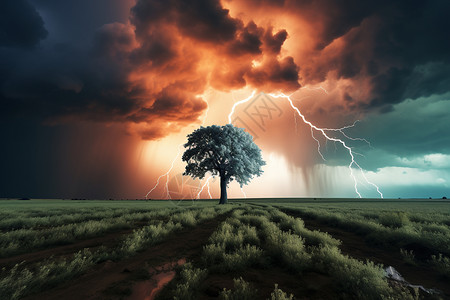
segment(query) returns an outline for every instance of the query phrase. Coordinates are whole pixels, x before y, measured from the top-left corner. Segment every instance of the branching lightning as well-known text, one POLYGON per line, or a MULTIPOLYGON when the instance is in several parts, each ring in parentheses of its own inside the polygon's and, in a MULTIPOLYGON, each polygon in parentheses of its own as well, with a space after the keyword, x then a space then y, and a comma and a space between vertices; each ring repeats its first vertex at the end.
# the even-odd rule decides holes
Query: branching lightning
MULTIPOLYGON (((150 191, 146 194, 145 199, 148 199, 148 197, 158 186, 162 177, 166 176, 166 182, 165 187, 166 195, 167 199, 172 199, 170 194, 169 187, 169 181, 170 173, 172 170, 176 161, 179 156, 180 155, 183 144, 179 144, 181 145, 178 145, 178 150, 176 155, 172 161, 171 165, 168 171, 165 173, 159 176, 155 185, 150 191)), ((208 101, 204 100, 207 106, 202 122, 202 126, 204 124, 207 118, 209 110, 209 105, 208 101)), ((206 182, 202 187, 200 193, 199 191, 198 196, 202 192, 205 185, 206 184, 208 188, 208 193, 211 199, 212 199, 211 193, 210 192, 209 181, 209 177, 206 182)), ((203 95, 199 95, 196 97, 200 97, 203 95)))
MULTIPOLYGON (((340 144, 346 149, 350 157, 350 162, 348 165, 349 172, 353 182, 355 192, 361 199, 362 196, 358 189, 358 181, 354 172, 355 169, 360 171, 365 182, 375 188, 382 199, 384 196, 377 185, 369 181, 360 165, 355 161, 355 155, 363 155, 354 151, 344 140, 357 141, 361 141, 367 143, 371 147, 370 142, 363 138, 349 136, 344 130, 354 127, 359 120, 356 120, 353 124, 338 128, 322 128, 315 125, 306 119, 306 118, 294 104, 290 95, 280 94, 267 94, 276 99, 282 98, 288 101, 294 113, 296 129, 297 131, 297 116, 300 117, 304 124, 309 125, 311 132, 311 137, 316 141, 318 146, 317 149, 319 154, 324 161, 326 160, 321 150, 321 144, 319 140, 315 135, 315 132, 319 132, 325 139, 325 141, 329 141, 340 144), (331 136, 330 132, 340 133, 344 139, 343 139, 331 136)), ((172 170, 176 161, 180 154, 182 143, 178 147, 177 155, 174 158, 168 171, 160 176, 159 176, 155 185, 145 196, 146 199, 156 189, 160 182, 161 178, 166 177, 165 189, 167 198, 171 199, 169 188, 168 186, 170 173, 172 170)), ((228 116, 228 123, 232 123, 232 117, 235 112, 236 108, 240 105, 250 101, 255 95, 257 91, 253 91, 250 96, 242 100, 235 102, 228 116)), ((213 176, 209 176, 203 184, 198 193, 196 199, 199 199, 206 186, 210 200, 212 197, 210 190, 210 181, 213 176)), ((327 90, 321 86, 319 87, 306 87, 306 89, 313 90, 320 90, 328 94, 327 90)), ((207 107, 205 115, 203 119, 202 125, 205 123, 209 109, 208 101, 204 101, 207 103, 207 107)), ((241 191, 245 198, 248 198, 242 187, 241 191)))
POLYGON ((314 87, 305 86, 302 88, 310 90, 320 90, 327 94, 328 95, 329 95, 328 91, 324 88, 322 86, 314 87))
POLYGON ((207 186, 207 191, 210 198, 211 200, 212 198, 210 191, 210 187, 209 182, 212 177, 213 176, 209 176, 201 188, 197 195, 196 200, 198 200, 199 199, 201 194, 206 186, 207 186))
POLYGON ((256 93, 256 91, 253 91, 251 95, 248 97, 235 103, 234 104, 230 113, 228 116, 228 123, 231 124, 232 122, 231 118, 234 113, 237 106, 241 104, 245 103, 249 101, 253 98, 256 93))
MULTIPOLYGON (((320 148, 320 141, 314 136, 314 131, 319 132, 326 140, 341 144, 348 152, 351 159, 348 168, 354 184, 354 189, 359 198, 363 198, 362 197, 358 189, 358 181, 354 173, 354 168, 358 169, 366 182, 376 188, 377 191, 382 199, 383 195, 378 186, 368 180, 362 169, 355 159, 355 153, 349 145, 342 139, 330 136, 327 132, 340 132, 346 139, 354 141, 363 141, 370 145, 368 141, 362 138, 353 138, 348 136, 343 130, 354 127, 358 121, 356 121, 351 125, 346 126, 339 128, 320 128, 308 121, 298 108, 294 104, 290 96, 281 93, 277 94, 267 94, 275 99, 282 98, 287 100, 292 108, 302 120, 304 124, 310 126, 312 138, 318 143, 318 154, 325 160, 320 148)), ((237 102, 234 104, 228 118, 230 124, 231 120, 237 106, 247 102, 251 100, 255 94, 254 90, 251 95, 247 98, 237 102)), ((328 93, 322 86, 317 88, 307 88, 310 89, 323 90, 327 95, 328 93)))
POLYGON ((168 186, 169 180, 169 175, 173 168, 176 160, 180 154, 182 145, 184 144, 180 144, 179 146, 178 144, 178 150, 176 155, 174 158, 168 171, 160 176, 159 176, 155 185, 146 195, 145 198, 148 199, 148 196, 156 189, 159 184, 161 178, 165 176, 166 176, 166 182, 165 186, 166 194, 169 199, 171 199, 171 198, 168 186))

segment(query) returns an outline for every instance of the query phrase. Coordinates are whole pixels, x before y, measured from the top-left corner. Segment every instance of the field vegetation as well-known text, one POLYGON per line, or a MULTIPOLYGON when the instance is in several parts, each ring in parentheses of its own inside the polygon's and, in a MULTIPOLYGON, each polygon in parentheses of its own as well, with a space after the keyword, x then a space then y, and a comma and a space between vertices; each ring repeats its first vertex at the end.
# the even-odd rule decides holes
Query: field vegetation
POLYGON ((135 293, 134 286, 170 271, 177 274, 158 295, 157 299, 297 299, 447 299, 450 294, 446 283, 450 278, 450 202, 399 201, 389 200, 377 203, 366 200, 280 200, 235 200, 226 205, 217 206, 213 201, 183 202, 158 201, 0 200, 0 223, 0 299, 60 299, 66 287, 71 287, 73 292, 82 291, 88 276, 104 276, 109 285, 100 287, 96 294, 112 299, 126 299, 135 293), (406 280, 433 290, 429 293, 388 278, 384 269, 390 265, 399 270, 406 280), (187 263, 168 270, 158 265, 182 259, 187 263), (110 265, 117 266, 121 281, 112 273, 110 265), (193 248, 180 251, 184 246, 193 248))

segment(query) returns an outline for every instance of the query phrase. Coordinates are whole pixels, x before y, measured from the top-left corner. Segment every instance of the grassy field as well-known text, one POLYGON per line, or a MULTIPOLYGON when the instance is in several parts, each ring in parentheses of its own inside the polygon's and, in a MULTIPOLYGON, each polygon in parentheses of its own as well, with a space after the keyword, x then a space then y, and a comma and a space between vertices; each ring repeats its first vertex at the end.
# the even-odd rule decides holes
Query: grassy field
POLYGON ((218 206, 215 201, 61 200, 28 200, 0 200, 0 299, 144 299, 157 293, 156 299, 408 299, 448 299, 450 295, 450 201, 406 199, 387 200, 373 199, 233 199, 228 205, 218 206), (391 265, 409 282, 435 291, 429 293, 388 278, 384 269, 391 265))

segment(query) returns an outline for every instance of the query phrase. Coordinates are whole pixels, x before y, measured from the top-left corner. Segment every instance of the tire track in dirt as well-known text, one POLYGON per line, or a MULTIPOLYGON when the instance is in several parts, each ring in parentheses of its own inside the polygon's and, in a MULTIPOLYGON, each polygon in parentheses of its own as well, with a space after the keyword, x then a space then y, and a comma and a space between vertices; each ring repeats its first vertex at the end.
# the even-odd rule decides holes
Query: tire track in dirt
POLYGON ((98 264, 86 273, 77 278, 64 283, 50 290, 29 296, 25 299, 65 300, 94 299, 121 299, 125 295, 114 294, 114 291, 122 292, 124 285, 130 287, 136 277, 143 269, 147 269, 151 267, 156 267, 168 262, 176 261, 182 258, 188 258, 192 260, 200 259, 203 245, 221 222, 223 222, 230 213, 226 213, 201 223, 192 228, 185 228, 172 234, 161 243, 150 247, 146 250, 132 257, 116 262, 108 261, 98 264))
POLYGON ((333 238, 341 240, 342 244, 339 247, 342 253, 351 257, 364 261, 368 259, 378 264, 382 264, 385 266, 392 266, 399 271, 404 278, 412 284, 422 285, 427 288, 436 288, 444 292, 446 299, 450 299, 450 287, 447 282, 440 277, 434 270, 423 263, 419 262, 418 266, 413 266, 406 263, 400 254, 400 249, 396 248, 388 249, 374 246, 366 242, 362 236, 350 231, 335 227, 329 225, 316 219, 305 217, 301 212, 278 208, 283 212, 291 216, 300 218, 304 221, 306 229, 313 230, 317 230, 329 233, 333 238))

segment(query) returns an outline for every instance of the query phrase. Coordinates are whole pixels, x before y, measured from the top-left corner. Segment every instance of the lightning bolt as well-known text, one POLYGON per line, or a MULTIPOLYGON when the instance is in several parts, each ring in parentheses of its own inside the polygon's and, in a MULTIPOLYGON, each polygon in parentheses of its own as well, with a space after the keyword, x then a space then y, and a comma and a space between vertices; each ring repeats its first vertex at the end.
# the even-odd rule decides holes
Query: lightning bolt
POLYGON ((234 104, 230 113, 228 116, 228 123, 230 124, 232 123, 231 118, 234 113, 237 106, 247 102, 251 100, 254 96, 256 93, 255 89, 250 96, 246 98, 235 103, 234 104))
POLYGON ((210 185, 208 180, 207 185, 207 191, 210 198, 211 200, 212 198, 212 196, 210 190, 210 185))
POLYGON ((210 188, 209 181, 212 177, 213 176, 209 176, 201 188, 197 195, 196 200, 198 200, 199 199, 201 194, 206 186, 207 186, 207 191, 209 195, 210 199, 212 199, 211 193, 210 192, 210 188))
POLYGON ((355 127, 356 123, 360 122, 360 120, 356 120, 352 125, 348 125, 340 128, 322 128, 327 131, 332 131, 339 132, 346 138, 353 141, 362 141, 369 145, 369 147, 373 148, 370 143, 370 142, 363 138, 354 138, 347 135, 344 131, 346 129, 352 128, 355 127))
MULTIPOLYGON (((167 172, 159 176, 156 183, 152 189, 146 194, 145 199, 148 199, 148 197, 158 186, 162 177, 166 176, 166 182, 165 187, 166 195, 167 199, 172 199, 170 195, 169 186, 168 188, 169 180, 170 172, 171 172, 178 157, 179 157, 183 144, 179 144, 178 147, 177 153, 173 160, 169 169, 167 172)), ((203 126, 207 118, 209 110, 209 105, 208 101, 204 100, 207 106, 202 122, 203 126)), ((208 188, 208 192, 211 199, 212 198, 210 193, 209 190, 209 178, 207 181, 208 188)), ((196 98, 200 98, 204 95, 197 95, 196 98)), ((203 186, 202 189, 203 191, 203 186)))
POLYGON ((310 90, 321 90, 328 95, 329 95, 328 91, 324 88, 322 86, 314 87, 305 86, 302 88, 310 90))
POLYGON ((240 188, 242 193, 243 193, 245 199, 246 197, 247 199, 247 196, 243 188, 242 187, 240 188))
POLYGON ((156 189, 160 182, 160 179, 165 176, 166 176, 166 182, 165 187, 166 193, 168 198, 171 199, 171 198, 168 186, 169 180, 169 175, 173 168, 176 160, 180 154, 182 145, 184 144, 180 144, 179 146, 178 144, 178 150, 176 155, 172 161, 171 165, 168 171, 160 176, 159 176, 155 185, 146 195, 145 198, 148 199, 148 196, 156 189))
MULTIPOLYGON (((312 137, 318 144, 318 151, 320 156, 325 160, 325 159, 320 150, 320 141, 314 136, 314 131, 319 132, 326 140, 341 144, 348 152, 351 159, 348 168, 354 184, 354 189, 359 198, 363 198, 362 197, 358 189, 358 181, 354 173, 354 167, 360 171, 365 181, 369 184, 376 188, 377 191, 382 199, 383 195, 378 186, 368 180, 359 164, 355 160, 355 153, 349 145, 342 139, 330 136, 328 132, 338 132, 350 140, 364 141, 370 145, 370 144, 367 140, 360 138, 350 138, 343 130, 354 127, 357 121, 356 121, 351 125, 345 126, 341 128, 320 128, 310 122, 306 118, 294 104, 290 96, 283 93, 275 94, 267 94, 276 99, 281 98, 287 100, 292 108, 302 120, 304 124, 308 125, 311 130, 312 137)), ((237 106, 250 101, 257 91, 253 91, 249 97, 235 103, 228 117, 229 124, 231 120, 237 106)), ((308 88, 311 89, 319 89, 328 94, 328 92, 321 86, 317 88, 308 88)))

